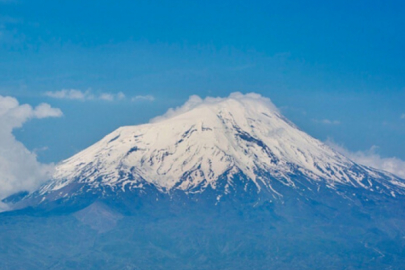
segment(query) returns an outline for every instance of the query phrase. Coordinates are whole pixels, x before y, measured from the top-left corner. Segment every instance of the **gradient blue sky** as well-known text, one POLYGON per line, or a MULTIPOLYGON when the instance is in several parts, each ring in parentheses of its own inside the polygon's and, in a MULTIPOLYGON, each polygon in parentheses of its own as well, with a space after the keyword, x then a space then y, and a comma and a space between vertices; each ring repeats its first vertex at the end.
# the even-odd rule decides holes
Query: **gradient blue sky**
POLYGON ((57 162, 92 144, 119 126, 143 123, 173 107, 183 104, 190 95, 209 96, 227 96, 232 92, 256 92, 272 99, 285 115, 305 131, 324 142, 328 137, 352 151, 364 151, 378 145, 377 152, 383 157, 397 157, 405 160, 405 115, 405 83, 405 1, 174 1, 46 1, 0 0, 0 95, 16 97, 20 102, 36 105, 44 101, 63 111, 64 117, 29 121, 13 134, 31 150, 36 150, 40 162, 57 162), (96 99, 82 101, 51 98, 44 93, 63 89, 89 91, 94 95, 124 93, 127 98, 111 101, 96 99), (154 101, 138 99, 132 102, 131 97, 153 95, 154 101))

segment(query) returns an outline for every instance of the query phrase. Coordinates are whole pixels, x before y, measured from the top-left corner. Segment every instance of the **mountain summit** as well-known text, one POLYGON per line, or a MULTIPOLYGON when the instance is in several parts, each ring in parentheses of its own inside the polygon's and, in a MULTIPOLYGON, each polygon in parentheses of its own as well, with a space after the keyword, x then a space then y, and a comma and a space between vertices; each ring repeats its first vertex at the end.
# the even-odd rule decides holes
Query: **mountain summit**
POLYGON ((113 132, 94 145, 58 165, 53 180, 45 185, 36 193, 41 196, 52 194, 53 200, 69 197, 85 190, 141 190, 148 186, 152 186, 163 193, 182 191, 188 194, 202 193, 208 189, 217 191, 217 200, 238 188, 242 190, 253 189, 256 193, 265 192, 278 196, 283 196, 279 186, 293 188, 314 188, 318 189, 322 186, 333 189, 343 185, 387 194, 391 196, 404 193, 405 184, 402 180, 388 173, 359 165, 300 130, 283 116, 270 100, 257 94, 245 94, 235 93, 226 98, 201 98, 193 96, 181 107, 169 110, 165 115, 154 119, 149 124, 122 127, 113 132))

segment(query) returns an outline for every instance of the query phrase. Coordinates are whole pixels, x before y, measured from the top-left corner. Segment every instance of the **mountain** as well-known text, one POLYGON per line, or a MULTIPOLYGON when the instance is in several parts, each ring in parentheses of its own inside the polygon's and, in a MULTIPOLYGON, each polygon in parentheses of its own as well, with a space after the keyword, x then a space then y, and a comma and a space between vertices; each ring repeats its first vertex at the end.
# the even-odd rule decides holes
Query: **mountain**
POLYGON ((4 200, 15 210, 0 214, 0 238, 5 244, 0 249, 0 269, 9 269, 380 269, 401 269, 405 262, 405 180, 389 173, 358 164, 313 138, 288 121, 268 99, 256 94, 243 95, 236 93, 227 98, 208 98, 204 100, 194 96, 181 107, 171 110, 147 124, 120 128, 87 149, 57 165, 53 178, 34 192, 16 194, 4 200))
POLYGON ((405 194, 405 182, 394 175, 357 164, 300 130, 285 118, 269 100, 254 94, 246 95, 235 94, 225 99, 210 99, 204 102, 198 102, 192 106, 188 104, 176 112, 169 112, 166 116, 145 125, 122 127, 113 132, 94 145, 58 165, 53 180, 45 185, 34 195, 42 201, 64 199, 90 192, 112 190, 141 190, 151 186, 163 193, 171 193, 181 191, 188 195, 204 193, 206 189, 215 190, 218 200, 244 185, 243 190, 248 186, 257 193, 269 193, 274 197, 283 197, 282 192, 275 187, 281 184, 292 189, 325 186, 330 189, 346 186, 387 194, 393 196, 405 194), (299 183, 295 182, 299 176, 299 183))

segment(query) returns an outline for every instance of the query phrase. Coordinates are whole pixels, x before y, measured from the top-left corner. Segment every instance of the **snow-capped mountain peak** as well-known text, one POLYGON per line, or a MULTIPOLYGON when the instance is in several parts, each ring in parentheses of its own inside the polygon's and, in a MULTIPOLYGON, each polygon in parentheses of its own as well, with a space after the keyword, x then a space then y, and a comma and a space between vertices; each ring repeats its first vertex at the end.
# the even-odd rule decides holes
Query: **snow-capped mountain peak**
POLYGON ((115 187, 119 189, 132 188, 142 188, 145 182, 155 185, 162 193, 178 189, 187 192, 202 192, 209 186, 215 190, 220 178, 228 179, 227 187, 232 186, 233 176, 241 173, 260 189, 264 187, 272 191, 272 181, 279 181, 294 188, 294 182, 291 176, 299 174, 307 179, 326 183, 330 188, 339 183, 368 188, 372 185, 368 180, 370 175, 376 178, 387 177, 392 179, 387 185, 404 185, 397 178, 356 164, 319 141, 306 134, 284 118, 270 100, 254 93, 245 95, 237 93, 227 98, 208 98, 204 100, 194 96, 183 106, 169 111, 163 116, 155 118, 149 124, 122 127, 113 132, 94 145, 58 165, 53 181, 42 187, 42 194, 62 189, 73 182, 84 183, 94 187, 105 186, 115 187), (262 175, 272 175, 271 179, 262 175))

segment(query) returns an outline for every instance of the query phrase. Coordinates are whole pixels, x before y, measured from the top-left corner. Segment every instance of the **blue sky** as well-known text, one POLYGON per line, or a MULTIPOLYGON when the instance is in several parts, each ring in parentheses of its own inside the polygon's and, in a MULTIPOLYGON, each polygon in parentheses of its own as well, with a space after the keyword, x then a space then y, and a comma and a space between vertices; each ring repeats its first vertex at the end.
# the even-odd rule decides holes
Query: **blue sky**
POLYGON ((62 111, 64 116, 29 121, 21 128, 14 129, 15 137, 37 155, 40 162, 57 162, 70 156, 93 143, 120 126, 143 123, 173 107, 183 104, 190 95, 209 96, 227 96, 234 91, 259 93, 272 99, 285 115, 305 131, 324 142, 329 138, 353 152, 359 151, 368 152, 371 148, 383 158, 394 157, 405 160, 405 34, 405 1, 160 1, 42 1, 0 0, 0 95, 14 97, 33 106, 45 102, 62 111), (55 98, 46 93, 72 89, 87 93, 87 97, 80 99, 55 98), (99 97, 107 93, 113 95, 103 99, 99 97), (121 92, 126 98, 117 98, 121 92))

